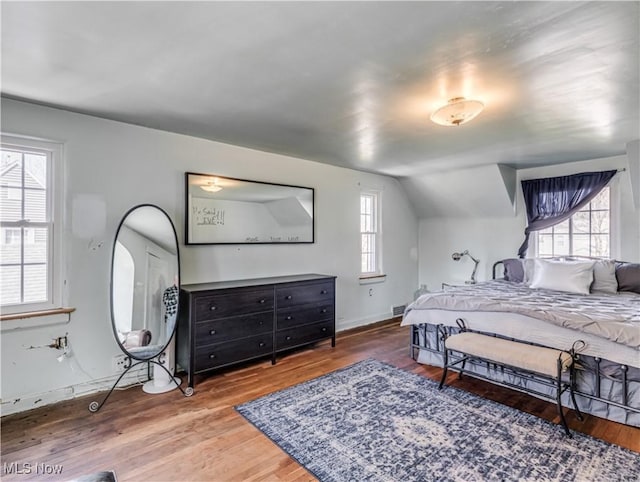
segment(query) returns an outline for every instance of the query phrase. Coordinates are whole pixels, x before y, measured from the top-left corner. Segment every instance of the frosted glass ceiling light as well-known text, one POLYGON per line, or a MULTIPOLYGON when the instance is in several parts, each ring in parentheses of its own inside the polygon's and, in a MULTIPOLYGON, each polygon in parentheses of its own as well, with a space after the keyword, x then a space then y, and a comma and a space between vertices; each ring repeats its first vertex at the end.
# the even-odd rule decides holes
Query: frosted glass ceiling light
POLYGON ((202 189, 208 192, 214 192, 214 193, 219 191, 222 190, 222 185, 221 187, 218 183, 218 178, 214 178, 214 180, 207 183, 207 184, 200 186, 201 188, 202 189))
POLYGON ((447 104, 437 109, 431 116, 431 120, 439 125, 448 126, 457 126, 468 122, 480 114, 484 107, 483 103, 477 100, 468 100, 463 97, 456 97, 449 100, 447 104))

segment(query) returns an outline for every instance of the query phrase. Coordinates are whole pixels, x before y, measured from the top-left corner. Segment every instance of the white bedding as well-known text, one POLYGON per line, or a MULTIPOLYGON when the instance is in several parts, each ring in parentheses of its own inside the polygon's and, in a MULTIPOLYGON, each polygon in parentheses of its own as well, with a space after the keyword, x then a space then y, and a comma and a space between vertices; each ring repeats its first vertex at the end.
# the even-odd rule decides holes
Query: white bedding
POLYGON ((469 329, 498 334, 555 348, 569 350, 575 340, 583 340, 587 345, 581 353, 640 368, 640 295, 634 293, 577 295, 545 290, 535 290, 518 283, 495 280, 477 285, 450 289, 445 292, 425 294, 408 307, 403 318, 402 325, 427 323, 435 325, 456 326, 456 318, 462 318, 469 329))
POLYGON ((587 345, 580 353, 609 360, 621 364, 640 368, 640 352, 634 348, 619 344, 591 334, 581 333, 571 329, 551 324, 541 320, 517 313, 468 311, 461 312, 434 309, 430 310, 411 311, 402 319, 402 326, 423 323, 456 327, 456 318, 462 318, 469 329, 492 333, 567 351, 577 339, 583 340, 587 345))

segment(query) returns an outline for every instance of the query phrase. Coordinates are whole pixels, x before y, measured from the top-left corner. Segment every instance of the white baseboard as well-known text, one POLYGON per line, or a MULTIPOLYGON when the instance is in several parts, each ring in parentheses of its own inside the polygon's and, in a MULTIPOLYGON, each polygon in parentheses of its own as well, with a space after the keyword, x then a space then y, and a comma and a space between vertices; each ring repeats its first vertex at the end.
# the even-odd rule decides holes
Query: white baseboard
MULTIPOLYGON (((80 383, 75 385, 49 391, 7 400, 3 399, 0 402, 1 403, 0 414, 3 416, 26 411, 62 401, 109 390, 113 385, 119 375, 111 376, 80 383)), ((145 363, 140 366, 127 373, 119 383, 117 389, 126 388, 146 381, 147 368, 145 363)), ((100 401, 102 396, 107 394, 101 394, 97 400, 100 401)), ((87 409, 88 411, 89 402, 87 402, 87 409)))
MULTIPOLYGON (((34 394, 7 400, 0 400, 0 414, 4 416, 37 408, 62 401, 109 390, 119 375, 111 376, 80 383, 75 385, 41 393, 34 394)), ((385 312, 361 318, 348 320, 343 320, 336 325, 336 332, 343 331, 387 320, 393 317, 390 312, 385 312)), ((142 383, 146 378, 146 365, 142 364, 139 368, 126 374, 118 385, 118 389, 142 383)), ((100 401, 105 394, 101 394, 96 400, 100 401)))
POLYGON ((393 318, 391 312, 385 312, 377 314, 368 316, 368 317, 349 320, 343 320, 337 323, 336 324, 336 331, 339 332, 383 321, 393 318))

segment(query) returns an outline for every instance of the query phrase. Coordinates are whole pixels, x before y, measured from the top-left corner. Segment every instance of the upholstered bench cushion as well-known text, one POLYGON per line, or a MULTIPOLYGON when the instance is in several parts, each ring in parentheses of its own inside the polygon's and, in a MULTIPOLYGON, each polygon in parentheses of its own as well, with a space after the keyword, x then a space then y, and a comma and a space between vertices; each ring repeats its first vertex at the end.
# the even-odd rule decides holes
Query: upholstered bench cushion
POLYGON ((535 346, 476 333, 465 332, 447 337, 445 344, 446 348, 463 353, 499 363, 554 377, 558 375, 557 359, 561 356, 562 364, 562 371, 566 371, 571 366, 572 358, 570 354, 559 350, 535 346))

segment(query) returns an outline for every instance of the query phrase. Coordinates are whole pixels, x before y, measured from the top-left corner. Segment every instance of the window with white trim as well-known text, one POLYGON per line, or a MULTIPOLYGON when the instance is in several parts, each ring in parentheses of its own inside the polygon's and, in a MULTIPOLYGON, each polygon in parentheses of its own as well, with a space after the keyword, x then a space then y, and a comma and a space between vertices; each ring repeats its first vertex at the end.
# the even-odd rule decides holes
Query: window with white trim
POLYGON ((380 193, 372 191, 368 191, 360 193, 360 227, 361 249, 361 276, 364 277, 382 275, 381 262, 381 243, 380 220, 380 193))
POLYGON ((50 309, 61 306, 60 283, 56 281, 60 275, 56 261, 55 240, 61 231, 56 223, 57 196, 55 196, 54 168, 61 151, 59 145, 26 139, 3 136, 0 151, 0 301, 3 313, 17 313, 50 309))
POLYGON ((589 203, 567 220, 554 226, 537 232, 537 256, 545 257, 569 255, 607 258, 611 256, 611 188, 607 186, 589 203))

